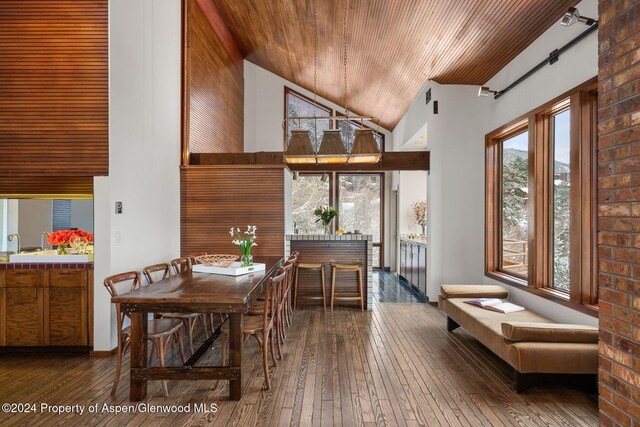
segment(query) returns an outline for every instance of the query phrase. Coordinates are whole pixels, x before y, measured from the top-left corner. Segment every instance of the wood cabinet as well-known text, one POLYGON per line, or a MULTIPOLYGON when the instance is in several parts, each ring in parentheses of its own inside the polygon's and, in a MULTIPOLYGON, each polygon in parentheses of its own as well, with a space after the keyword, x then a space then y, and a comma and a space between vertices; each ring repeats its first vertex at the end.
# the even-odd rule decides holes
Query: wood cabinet
POLYGON ((85 347, 91 345, 90 332, 90 319, 92 271, 87 269, 16 269, 12 270, 0 270, 0 346, 20 347, 27 346, 64 346, 85 347))
POLYGON ((400 245, 400 275, 406 279, 415 289, 425 294, 427 289, 427 247, 421 244, 413 243, 409 241, 401 240, 400 245))

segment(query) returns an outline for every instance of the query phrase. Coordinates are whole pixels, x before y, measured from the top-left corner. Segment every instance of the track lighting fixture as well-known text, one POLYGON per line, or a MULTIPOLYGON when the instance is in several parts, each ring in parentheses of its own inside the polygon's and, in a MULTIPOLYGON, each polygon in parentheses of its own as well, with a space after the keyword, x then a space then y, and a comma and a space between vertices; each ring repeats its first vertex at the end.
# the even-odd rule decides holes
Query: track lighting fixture
POLYGON ((486 97, 490 95, 490 94, 494 94, 494 95, 498 93, 498 91, 491 90, 489 87, 481 86, 483 87, 480 87, 478 92, 478 96, 482 97, 486 97))
POLYGON ((598 22, 596 19, 581 16, 577 8, 571 6, 563 16, 561 20, 561 25, 566 26, 570 26, 576 23, 576 22, 580 22, 590 26, 598 22))

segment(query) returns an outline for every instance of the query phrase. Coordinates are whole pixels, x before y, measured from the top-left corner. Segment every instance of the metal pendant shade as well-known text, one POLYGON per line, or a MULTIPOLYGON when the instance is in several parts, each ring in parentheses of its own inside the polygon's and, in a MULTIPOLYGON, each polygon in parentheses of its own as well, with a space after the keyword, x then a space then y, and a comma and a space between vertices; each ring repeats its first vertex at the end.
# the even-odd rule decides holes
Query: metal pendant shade
POLYGON ((348 154, 343 143, 340 130, 324 130, 320 148, 317 155, 317 163, 346 163, 348 158, 348 154))
POLYGON ((290 140, 284 155, 285 161, 288 163, 316 163, 315 153, 311 143, 310 134, 310 130, 292 130, 290 140))
POLYGON ((355 130, 355 136, 348 162, 349 163, 375 163, 381 160, 381 152, 375 139, 372 129, 363 128, 355 130))

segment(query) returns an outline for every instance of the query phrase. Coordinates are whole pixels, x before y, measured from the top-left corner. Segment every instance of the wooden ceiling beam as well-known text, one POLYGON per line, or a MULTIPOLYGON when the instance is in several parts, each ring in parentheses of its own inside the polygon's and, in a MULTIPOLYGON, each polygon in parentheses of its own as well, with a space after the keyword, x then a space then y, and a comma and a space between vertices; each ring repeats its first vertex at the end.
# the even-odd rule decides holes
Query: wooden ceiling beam
MULTIPOLYGON (((306 172, 343 171, 375 171, 379 172, 386 171, 428 171, 430 166, 430 153, 426 151, 403 151, 401 152, 384 152, 381 162, 370 164, 354 164, 350 165, 340 164, 288 164, 287 167, 292 171, 306 172)), ((283 152, 258 152, 256 153, 191 153, 190 158, 190 166, 217 166, 240 165, 284 165, 283 152)))

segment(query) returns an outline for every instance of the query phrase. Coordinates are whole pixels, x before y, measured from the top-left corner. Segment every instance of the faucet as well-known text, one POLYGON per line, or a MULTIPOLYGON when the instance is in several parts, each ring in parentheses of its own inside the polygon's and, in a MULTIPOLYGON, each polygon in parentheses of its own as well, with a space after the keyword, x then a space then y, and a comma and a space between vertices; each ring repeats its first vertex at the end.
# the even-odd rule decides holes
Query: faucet
POLYGON ((17 242, 17 249, 16 253, 20 253, 21 247, 19 234, 15 233, 16 234, 12 234, 8 235, 8 241, 13 241, 14 237, 16 238, 17 242))
POLYGON ((47 239, 50 233, 45 231, 41 233, 41 249, 44 250, 45 248, 45 239, 47 239))

